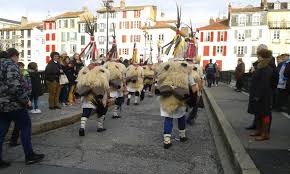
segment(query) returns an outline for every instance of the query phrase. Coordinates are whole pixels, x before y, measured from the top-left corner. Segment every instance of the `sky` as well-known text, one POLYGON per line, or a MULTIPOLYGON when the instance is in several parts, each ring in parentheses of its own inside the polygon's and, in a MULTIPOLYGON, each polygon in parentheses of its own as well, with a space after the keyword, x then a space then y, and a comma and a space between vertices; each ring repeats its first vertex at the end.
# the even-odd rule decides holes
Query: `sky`
MULTIPOLYGON (((164 12, 166 18, 176 19, 176 8, 175 3, 177 2, 182 8, 182 23, 186 23, 188 24, 191 19, 194 27, 199 27, 207 25, 210 17, 226 16, 228 3, 231 2, 233 6, 246 6, 250 4, 253 5, 259 5, 260 0, 126 0, 126 5, 156 5, 159 13, 164 12)), ((0 18, 3 18, 20 21, 21 16, 27 16, 29 21, 41 21, 47 17, 48 13, 52 16, 68 11, 77 11, 81 10, 83 6, 87 6, 91 12, 95 13, 96 9, 102 5, 102 0, 0 0, 1 8, 0 14, 0 18)), ((115 4, 119 4, 119 0, 114 0, 115 4)))

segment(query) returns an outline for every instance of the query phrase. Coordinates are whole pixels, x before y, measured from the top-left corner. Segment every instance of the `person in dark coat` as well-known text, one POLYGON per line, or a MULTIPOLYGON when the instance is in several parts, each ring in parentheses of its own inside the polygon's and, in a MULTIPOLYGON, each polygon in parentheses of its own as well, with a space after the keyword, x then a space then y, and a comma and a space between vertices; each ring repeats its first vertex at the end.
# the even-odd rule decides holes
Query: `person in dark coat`
POLYGON ((60 86, 59 81, 61 70, 62 72, 61 66, 58 62, 59 57, 59 53, 57 52, 51 52, 50 56, 51 58, 51 59, 46 67, 45 72, 46 82, 48 87, 49 97, 49 109, 61 109, 59 105, 60 86))
MULTIPOLYGON (((287 63, 286 67, 285 68, 284 75, 287 79, 286 85, 286 89, 284 94, 286 94, 283 97, 287 98, 287 112, 289 116, 290 114, 290 63, 287 63)), ((290 62, 290 58, 288 54, 286 56, 285 54, 285 59, 290 62)))
POLYGON ((257 52, 258 58, 258 63, 257 68, 253 76, 251 81, 249 101, 248 110, 249 113, 255 115, 256 123, 256 132, 250 135, 256 137, 255 140, 260 141, 269 140, 269 133, 270 118, 272 106, 272 76, 273 70, 270 64, 272 57, 272 52, 266 49, 262 49, 257 52))
POLYGON ((240 57, 238 60, 238 64, 235 70, 236 86, 236 90, 237 92, 241 92, 243 85, 243 78, 245 71, 245 65, 242 59, 240 57))
MULTIPOLYGON (((73 67, 69 67, 70 60, 68 56, 64 57, 62 62, 61 67, 69 82, 71 82, 75 80, 73 71, 73 67)), ((68 105, 68 98, 70 85, 69 83, 67 84, 62 84, 61 86, 61 90, 59 98, 60 104, 61 102, 62 106, 64 106, 68 105)))
POLYGON ((33 107, 31 113, 41 113, 41 111, 38 107, 38 98, 43 95, 42 87, 41 84, 41 80, 40 75, 38 71, 38 67, 36 62, 32 62, 28 64, 28 69, 29 75, 31 79, 31 83, 32 87, 31 93, 29 97, 30 97, 31 102, 33 102, 33 107))

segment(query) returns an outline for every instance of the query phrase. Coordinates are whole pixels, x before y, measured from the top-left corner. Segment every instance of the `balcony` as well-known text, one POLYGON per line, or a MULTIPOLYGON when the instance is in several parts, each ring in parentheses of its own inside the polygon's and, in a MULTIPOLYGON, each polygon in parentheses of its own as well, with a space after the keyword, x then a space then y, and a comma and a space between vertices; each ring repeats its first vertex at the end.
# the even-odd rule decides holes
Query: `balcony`
POLYGON ((268 24, 270 29, 290 29, 290 21, 270 21, 268 24))

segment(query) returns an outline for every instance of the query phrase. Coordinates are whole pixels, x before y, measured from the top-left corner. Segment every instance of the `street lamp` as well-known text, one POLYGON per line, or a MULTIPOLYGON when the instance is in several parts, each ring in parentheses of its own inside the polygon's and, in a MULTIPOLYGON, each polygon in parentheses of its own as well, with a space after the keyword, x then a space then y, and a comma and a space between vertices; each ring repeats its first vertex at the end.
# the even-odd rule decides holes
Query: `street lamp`
POLYGON ((106 53, 108 53, 109 39, 109 25, 108 27, 109 23, 109 11, 110 13, 112 8, 111 3, 113 3, 113 0, 103 0, 104 7, 106 8, 106 13, 107 27, 106 40, 107 38, 106 47, 106 53))

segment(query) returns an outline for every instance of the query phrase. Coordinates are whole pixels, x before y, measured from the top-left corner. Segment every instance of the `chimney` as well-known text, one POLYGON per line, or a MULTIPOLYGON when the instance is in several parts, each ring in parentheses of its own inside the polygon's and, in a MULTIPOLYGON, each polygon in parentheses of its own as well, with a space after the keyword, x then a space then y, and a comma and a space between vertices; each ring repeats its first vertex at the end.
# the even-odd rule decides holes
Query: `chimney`
POLYGON ((89 11, 87 6, 83 6, 82 11, 87 12, 89 11))
POLYGON ((211 25, 215 23, 214 19, 213 18, 212 16, 209 21, 209 25, 211 25))
POLYGON ((261 0, 261 8, 265 10, 269 9, 268 8, 268 4, 267 0, 261 0))
POLYGON ((232 7, 231 3, 229 3, 228 8, 228 19, 230 19, 232 11, 232 7))
POLYGON ((21 18, 21 26, 23 26, 27 24, 28 22, 28 21, 27 17, 23 16, 21 18))
POLYGON ((120 0, 120 9, 125 9, 126 3, 125 5, 125 0, 120 0))

